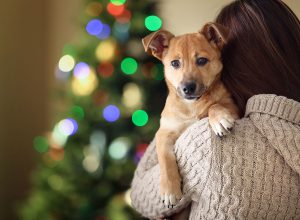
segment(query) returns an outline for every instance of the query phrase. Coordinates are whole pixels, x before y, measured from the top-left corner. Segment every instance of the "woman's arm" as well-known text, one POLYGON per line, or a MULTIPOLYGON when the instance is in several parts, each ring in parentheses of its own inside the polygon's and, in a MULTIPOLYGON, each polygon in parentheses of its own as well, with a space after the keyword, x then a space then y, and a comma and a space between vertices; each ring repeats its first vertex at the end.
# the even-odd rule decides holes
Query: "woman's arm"
MULTIPOLYGON (((178 212, 187 206, 191 202, 191 198, 194 192, 201 190, 202 184, 206 178, 206 174, 202 175, 198 175, 199 167, 202 163, 204 154, 206 160, 210 154, 209 148, 211 143, 210 138, 211 131, 208 125, 208 121, 207 118, 198 122, 186 130, 177 141, 174 148, 180 173, 183 181, 182 185, 183 197, 176 206, 172 208, 168 208, 160 201, 159 186, 159 177, 160 173, 155 148, 155 143, 150 144, 138 166, 133 179, 131 196, 133 207, 144 216, 152 219, 166 217, 178 212)), ((204 165, 201 170, 205 172, 206 170, 204 165)), ((208 176, 209 168, 206 172, 208 176)))

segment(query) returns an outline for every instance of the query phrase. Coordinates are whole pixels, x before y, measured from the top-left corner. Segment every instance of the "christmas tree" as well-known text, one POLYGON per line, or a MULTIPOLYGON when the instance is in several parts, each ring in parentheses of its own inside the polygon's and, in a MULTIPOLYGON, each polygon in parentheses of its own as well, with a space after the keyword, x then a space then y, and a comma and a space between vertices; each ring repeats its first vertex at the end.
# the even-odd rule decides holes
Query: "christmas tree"
POLYGON ((75 45, 65 45, 55 74, 59 85, 56 102, 63 103, 63 110, 57 112, 57 119, 53 125, 53 129, 44 135, 38 136, 33 141, 34 148, 41 156, 37 168, 32 177, 32 190, 29 196, 20 209, 20 217, 27 220, 94 219, 131 220, 141 218, 130 206, 129 190, 135 167, 158 128, 160 113, 164 105, 166 89, 163 79, 163 67, 158 61, 146 55, 141 43, 141 39, 148 34, 161 28, 162 22, 160 18, 155 15, 155 2, 151 0, 85 0, 86 6, 83 14, 80 20, 84 33, 80 43, 75 45))

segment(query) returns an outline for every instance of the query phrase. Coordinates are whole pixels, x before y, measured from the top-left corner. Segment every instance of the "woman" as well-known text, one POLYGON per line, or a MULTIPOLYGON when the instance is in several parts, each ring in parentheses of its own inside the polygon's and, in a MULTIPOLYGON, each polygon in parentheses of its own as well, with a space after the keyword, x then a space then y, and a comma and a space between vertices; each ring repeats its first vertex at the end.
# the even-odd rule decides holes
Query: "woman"
POLYGON ((224 138, 219 138, 212 133, 207 118, 199 121, 186 130, 181 136, 174 147, 182 180, 183 197, 173 209, 166 208, 160 200, 159 189, 159 168, 154 143, 149 146, 136 171, 132 185, 132 204, 142 215, 152 219, 170 216, 182 210, 191 203, 189 219, 294 219, 300 218, 300 46, 300 22, 294 14, 281 0, 240 0, 229 4, 221 12, 215 21, 229 28, 230 32, 229 41, 222 54, 224 69, 222 75, 223 81, 232 94, 244 117, 236 122, 233 132, 224 138))

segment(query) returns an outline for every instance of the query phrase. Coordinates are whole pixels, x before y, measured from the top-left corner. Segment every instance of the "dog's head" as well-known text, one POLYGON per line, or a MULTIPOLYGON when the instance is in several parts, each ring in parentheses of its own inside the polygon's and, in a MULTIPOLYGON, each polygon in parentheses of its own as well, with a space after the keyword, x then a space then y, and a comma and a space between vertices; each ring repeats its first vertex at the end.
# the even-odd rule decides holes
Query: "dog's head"
POLYGON ((215 23, 208 23, 197 33, 187 34, 176 37, 168 31, 162 30, 153 33, 147 36, 143 40, 145 51, 159 59, 163 62, 165 71, 165 76, 168 86, 173 87, 179 96, 188 100, 196 100, 202 96, 219 76, 222 69, 221 55, 221 51, 227 40, 228 32, 225 27, 215 23))

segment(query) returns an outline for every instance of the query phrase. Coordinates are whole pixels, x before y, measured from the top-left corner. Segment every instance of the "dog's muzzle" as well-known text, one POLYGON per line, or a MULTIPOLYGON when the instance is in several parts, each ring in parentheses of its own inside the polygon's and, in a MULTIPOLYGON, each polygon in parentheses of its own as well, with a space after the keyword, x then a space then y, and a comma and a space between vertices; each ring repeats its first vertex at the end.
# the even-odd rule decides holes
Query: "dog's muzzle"
POLYGON ((195 100, 200 98, 205 91, 205 86, 202 84, 198 84, 194 81, 191 81, 187 82, 182 82, 178 88, 177 89, 179 93, 184 99, 191 100, 195 100))

